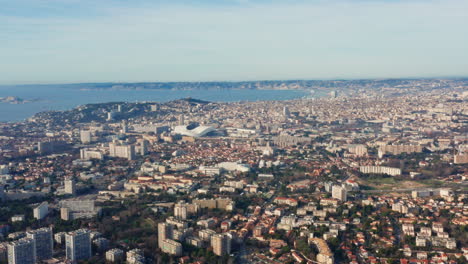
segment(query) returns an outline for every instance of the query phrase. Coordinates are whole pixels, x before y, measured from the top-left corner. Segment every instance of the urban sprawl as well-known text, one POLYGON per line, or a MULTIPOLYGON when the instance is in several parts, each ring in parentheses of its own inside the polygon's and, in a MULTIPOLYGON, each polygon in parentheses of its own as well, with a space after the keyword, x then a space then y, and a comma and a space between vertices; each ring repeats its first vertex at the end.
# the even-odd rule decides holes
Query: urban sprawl
POLYGON ((362 87, 358 84, 323 89, 327 96, 284 101, 233 102, 228 103, 208 102, 190 98, 167 102, 112 103, 83 105, 71 110, 39 113, 23 122, 0 123, 0 263, 18 264, 41 263, 223 263, 387 263, 391 264, 468 263, 468 82, 457 80, 411 80, 399 85, 380 83, 379 87, 362 87))

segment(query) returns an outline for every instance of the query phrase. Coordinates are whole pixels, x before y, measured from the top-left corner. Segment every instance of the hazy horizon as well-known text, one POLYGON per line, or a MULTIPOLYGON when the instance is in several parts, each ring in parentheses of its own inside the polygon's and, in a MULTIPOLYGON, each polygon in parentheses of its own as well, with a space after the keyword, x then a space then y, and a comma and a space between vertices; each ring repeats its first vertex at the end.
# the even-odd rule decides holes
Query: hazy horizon
POLYGON ((439 77, 414 77, 376 78, 346 78, 312 79, 259 79, 245 80, 241 79, 237 80, 206 80, 194 81, 190 80, 170 81, 119 81, 121 82, 113 81, 81 82, 77 82, 37 83, 28 83, 6 84, 0 84, 0 87, 19 86, 32 86, 36 85, 43 86, 71 85, 92 84, 122 84, 145 83, 214 83, 223 82, 227 83, 246 82, 278 82, 285 81, 283 82, 306 81, 348 81, 371 80, 419 80, 417 79, 426 80, 446 80, 467 79, 468 76, 441 76, 439 77))

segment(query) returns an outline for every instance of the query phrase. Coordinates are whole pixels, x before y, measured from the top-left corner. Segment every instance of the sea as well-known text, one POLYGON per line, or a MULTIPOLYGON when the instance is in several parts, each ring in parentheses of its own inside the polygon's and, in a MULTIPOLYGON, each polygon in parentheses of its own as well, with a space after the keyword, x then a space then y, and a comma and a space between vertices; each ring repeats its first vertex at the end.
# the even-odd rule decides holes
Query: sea
POLYGON ((257 90, 235 89, 222 89, 216 90, 212 89, 200 90, 159 90, 145 89, 137 90, 89 89, 65 88, 57 86, 48 87, 46 86, 37 87, 25 86, 0 86, 0 97, 14 96, 31 102, 19 104, 13 104, 0 102, 0 122, 13 122, 22 121, 32 116, 38 112, 56 110, 65 110, 72 109, 80 105, 96 103, 117 102, 165 102, 178 99, 191 97, 191 98, 215 102, 256 101, 283 100, 299 99, 309 97, 318 97, 324 94, 319 93, 314 93, 304 90, 257 90))

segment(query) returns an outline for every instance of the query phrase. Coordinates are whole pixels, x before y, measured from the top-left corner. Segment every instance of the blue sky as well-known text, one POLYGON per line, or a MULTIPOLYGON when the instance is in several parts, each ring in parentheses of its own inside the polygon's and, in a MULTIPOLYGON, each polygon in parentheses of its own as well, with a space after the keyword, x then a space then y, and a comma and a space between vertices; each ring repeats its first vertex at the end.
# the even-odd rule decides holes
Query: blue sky
POLYGON ((468 1, 464 0, 366 0, 311 0, 307 1, 229 0, 152 0, 0 0, 0 84, 92 82, 249 80, 286 79, 378 78, 468 76, 468 1))

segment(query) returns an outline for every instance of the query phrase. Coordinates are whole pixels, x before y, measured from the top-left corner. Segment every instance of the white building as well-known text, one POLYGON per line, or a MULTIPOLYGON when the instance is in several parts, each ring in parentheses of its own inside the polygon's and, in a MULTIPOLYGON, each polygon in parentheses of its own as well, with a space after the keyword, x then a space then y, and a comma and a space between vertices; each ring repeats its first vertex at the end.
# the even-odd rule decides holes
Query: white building
POLYGON ((46 260, 52 258, 53 254, 53 234, 51 228, 41 228, 36 230, 28 231, 26 234, 28 238, 34 239, 35 243, 36 258, 38 261, 41 260, 46 260))
POLYGON ((219 175, 221 172, 221 168, 217 167, 212 167, 200 166, 199 169, 200 172, 208 176, 212 176, 219 175))
POLYGON ((187 219, 188 208, 186 207, 189 206, 185 203, 176 203, 174 207, 174 215, 176 218, 183 219, 187 219))
POLYGON ((83 144, 87 144, 91 143, 92 139, 92 135, 91 131, 81 130, 80 133, 80 140, 83 144))
POLYGON ((332 197, 339 200, 344 202, 345 201, 347 200, 347 192, 345 187, 338 185, 333 185, 332 190, 332 197))
POLYGON ((113 248, 115 249, 108 250, 106 253, 106 260, 110 262, 115 262, 122 261, 123 259, 124 253, 121 249, 113 248))
POLYGON ((112 142, 114 143, 109 143, 109 156, 114 157, 125 158, 129 160, 134 160, 135 158, 135 147, 132 145, 117 145, 119 144, 112 142))
POLYGON ((145 259, 143 255, 143 251, 139 249, 131 249, 133 250, 128 251, 126 255, 126 262, 129 264, 140 264, 145 263, 145 259))
POLYGON ((213 249, 213 253, 219 256, 227 255, 230 254, 231 250, 231 245, 232 237, 229 233, 226 233, 222 234, 217 234, 212 236, 211 239, 211 245, 213 249))
POLYGON ((36 263, 36 255, 35 240, 30 238, 22 238, 22 239, 12 242, 8 244, 8 264, 32 264, 36 263))
POLYGON ((80 152, 80 159, 84 160, 95 159, 101 160, 103 159, 103 155, 99 150, 81 149, 80 152))
POLYGON ((70 194, 74 195, 76 191, 75 184, 74 180, 72 179, 68 179, 64 181, 64 191, 66 194, 70 194))
POLYGON ((35 219, 40 220, 46 217, 48 213, 48 204, 47 202, 43 202, 37 207, 33 209, 33 214, 35 219))
POLYGON ((182 255, 182 244, 174 240, 170 239, 165 239, 160 246, 161 250, 166 253, 169 254, 173 255, 178 256, 182 255))
POLYGON ((388 167, 382 166, 362 166, 361 165, 360 170, 362 173, 371 174, 387 174, 393 176, 401 175, 401 169, 397 168, 388 167))
POLYGON ((81 260, 85 260, 91 258, 91 244, 90 231, 86 229, 80 229, 75 231, 67 233, 65 236, 66 244, 66 258, 74 262, 81 260))
POLYGON ((246 172, 250 171, 250 167, 246 164, 242 164, 235 162, 223 162, 218 164, 218 167, 223 169, 227 171, 235 171, 246 172))

